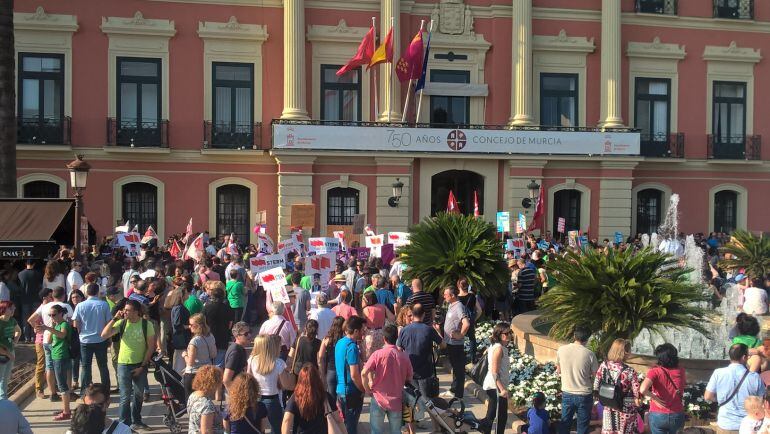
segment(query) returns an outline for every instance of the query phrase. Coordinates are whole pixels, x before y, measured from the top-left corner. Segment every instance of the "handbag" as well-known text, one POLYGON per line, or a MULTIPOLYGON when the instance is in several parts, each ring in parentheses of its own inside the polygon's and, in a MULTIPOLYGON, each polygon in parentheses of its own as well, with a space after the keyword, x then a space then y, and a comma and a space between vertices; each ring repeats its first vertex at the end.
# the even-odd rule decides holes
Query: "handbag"
POLYGON ((439 382, 436 371, 436 363, 434 357, 433 351, 431 349, 431 357, 433 369, 433 376, 427 379, 426 384, 426 391, 429 397, 434 397, 438 396, 440 387, 439 382))
POLYGON ((472 368, 469 375, 473 381, 479 385, 482 385, 487 374, 488 370, 488 362, 487 351, 485 350, 482 354, 478 361, 472 368))
POLYGON ((601 378, 598 391, 599 397, 599 402, 605 407, 620 411, 623 407, 624 395, 621 384, 621 376, 622 370, 618 373, 618 377, 613 383, 612 380, 611 375, 609 375, 609 369, 605 368, 601 378))
POLYGON ((287 369, 283 371, 280 375, 281 385, 284 390, 294 390, 296 386, 298 376, 295 372, 296 363, 298 347, 300 337, 297 338, 292 349, 293 353, 293 357, 291 357, 291 361, 287 364, 287 369))
POLYGON ((324 402, 326 422, 327 422, 327 434, 347 434, 347 431, 345 425, 333 417, 333 413, 327 400, 325 398, 324 402))

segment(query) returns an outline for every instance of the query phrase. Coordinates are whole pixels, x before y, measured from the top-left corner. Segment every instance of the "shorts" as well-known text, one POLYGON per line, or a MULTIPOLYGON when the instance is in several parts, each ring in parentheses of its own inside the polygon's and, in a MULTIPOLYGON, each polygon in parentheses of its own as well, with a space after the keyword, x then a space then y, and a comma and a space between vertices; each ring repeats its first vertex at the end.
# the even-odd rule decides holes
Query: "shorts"
POLYGON ((57 385, 57 388, 60 393, 69 392, 68 379, 71 374, 72 360, 70 359, 63 359, 61 360, 54 360, 52 361, 54 368, 55 377, 57 385))
POLYGON ((54 366, 53 361, 51 357, 51 344, 43 343, 43 347, 45 356, 45 371, 49 372, 54 371, 54 366))

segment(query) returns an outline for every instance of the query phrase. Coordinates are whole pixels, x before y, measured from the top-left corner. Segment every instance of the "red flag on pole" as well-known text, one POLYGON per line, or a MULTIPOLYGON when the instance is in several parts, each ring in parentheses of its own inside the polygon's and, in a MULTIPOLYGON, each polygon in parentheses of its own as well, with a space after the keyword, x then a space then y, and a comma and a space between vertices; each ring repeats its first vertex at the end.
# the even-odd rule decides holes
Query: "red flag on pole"
POLYGON ((370 62, 375 50, 375 28, 373 25, 367 33, 359 45, 357 53, 342 67, 336 72, 336 76, 340 76, 363 65, 369 65, 370 62))
POLYGON ((452 191, 450 189, 447 207, 447 212, 450 213, 460 213, 458 204, 454 195, 452 191))
POLYGON ((422 27, 413 38, 409 46, 406 51, 398 61, 395 67, 397 77, 403 82, 412 79, 418 79, 421 75, 422 71, 423 53, 422 27))
POLYGON ((179 258, 181 254, 181 248, 178 243, 175 239, 169 250, 169 252, 174 258, 179 259, 179 258))
POLYGON ((527 227, 527 232, 531 232, 539 228, 543 231, 542 224, 542 219, 544 208, 543 199, 543 187, 541 186, 537 202, 536 203, 535 210, 533 215, 532 220, 528 228, 527 227))
POLYGON ((480 215, 478 197, 477 192, 478 191, 474 190, 474 217, 479 217, 480 215))
POLYGON ((191 244, 186 249, 184 253, 184 260, 191 258, 197 261, 201 260, 204 249, 203 242, 203 234, 199 234, 191 244))

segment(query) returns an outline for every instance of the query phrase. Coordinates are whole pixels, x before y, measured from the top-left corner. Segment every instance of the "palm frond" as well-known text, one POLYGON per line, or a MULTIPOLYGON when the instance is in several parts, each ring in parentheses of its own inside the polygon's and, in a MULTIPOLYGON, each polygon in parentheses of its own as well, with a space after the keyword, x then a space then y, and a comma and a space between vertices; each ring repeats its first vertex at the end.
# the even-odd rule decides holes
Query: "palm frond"
POLYGON ((720 249, 723 254, 729 254, 729 258, 720 261, 719 264, 722 268, 731 270, 744 269, 746 274, 750 277, 755 278, 762 278, 770 272, 770 237, 760 233, 758 236, 746 230, 736 230, 731 237, 731 242, 720 249))

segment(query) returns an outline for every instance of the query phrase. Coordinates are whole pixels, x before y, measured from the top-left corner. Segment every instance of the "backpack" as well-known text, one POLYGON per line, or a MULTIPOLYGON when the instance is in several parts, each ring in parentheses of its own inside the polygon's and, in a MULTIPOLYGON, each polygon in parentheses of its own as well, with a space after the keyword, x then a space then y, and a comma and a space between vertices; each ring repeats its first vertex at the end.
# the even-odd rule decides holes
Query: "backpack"
POLYGON ((624 394, 621 383, 621 374, 625 367, 624 365, 622 369, 618 374, 617 379, 613 382, 608 368, 605 367, 603 371, 599 386, 599 402, 605 407, 617 410, 622 410, 624 401, 624 394))

